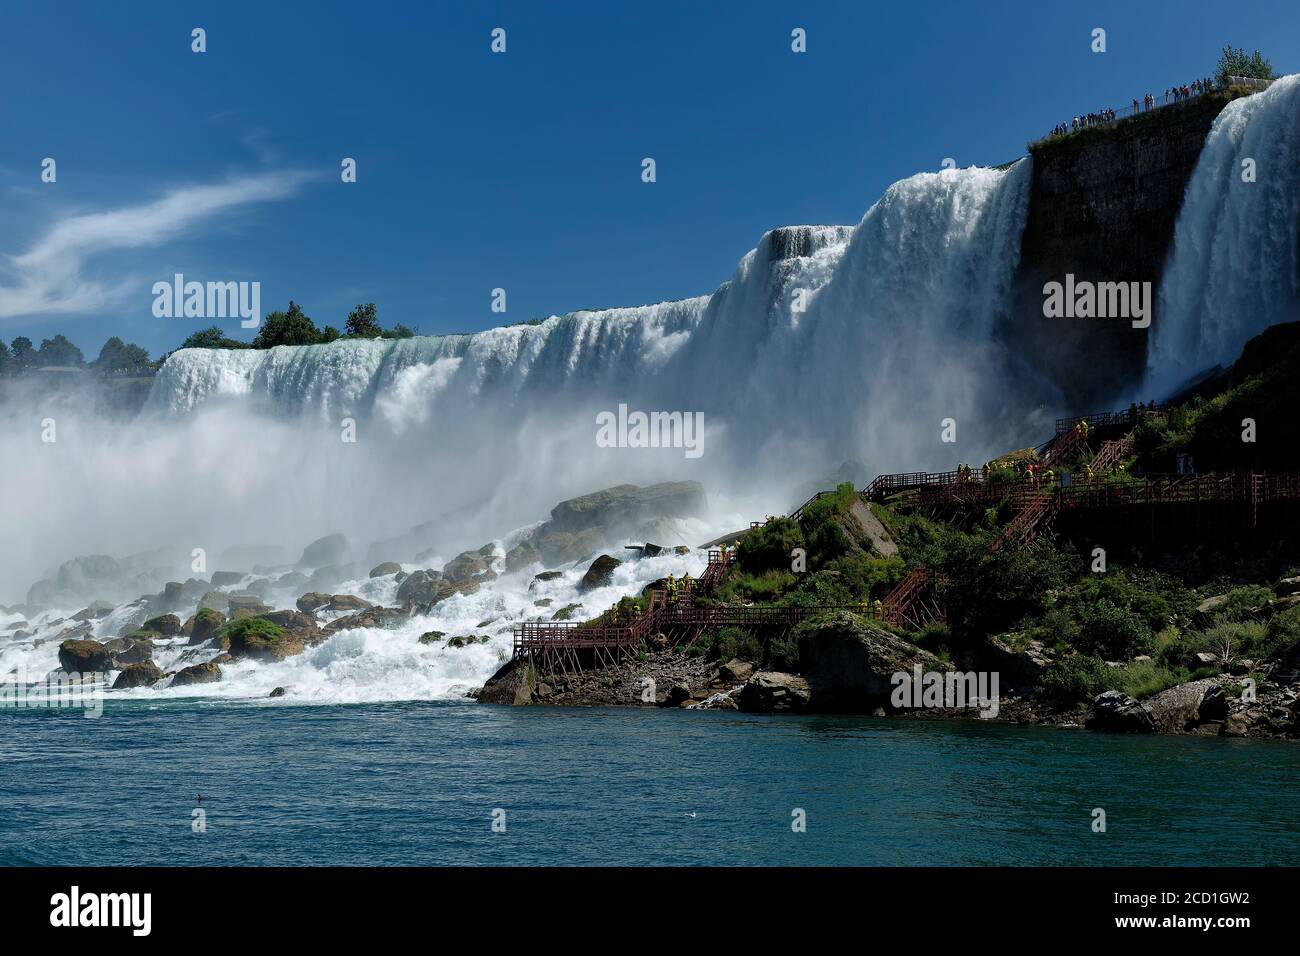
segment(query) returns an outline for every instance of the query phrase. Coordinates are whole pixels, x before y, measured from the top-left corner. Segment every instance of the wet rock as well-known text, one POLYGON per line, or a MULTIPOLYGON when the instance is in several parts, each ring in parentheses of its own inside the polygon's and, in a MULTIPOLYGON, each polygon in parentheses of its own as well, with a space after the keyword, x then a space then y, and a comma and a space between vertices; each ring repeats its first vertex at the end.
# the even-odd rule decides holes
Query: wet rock
POLYGON ((1145 701, 1146 709, 1150 712, 1155 730, 1161 733, 1182 733, 1192 730, 1201 723, 1223 719, 1228 714, 1228 703, 1223 691, 1215 679, 1203 679, 1168 688, 1145 701))
POLYGON ((232 586, 240 583, 246 575, 244 572, 232 571, 217 571, 212 573, 211 578, 211 584, 217 588, 232 586))
POLYGON ((226 617, 219 611, 208 608, 201 608, 195 613, 189 634, 189 645, 192 646, 204 643, 212 638, 216 632, 226 621, 226 617))
POLYGON ((536 675, 531 667, 521 665, 513 660, 503 665, 486 683, 479 693, 478 703, 500 704, 521 706, 531 703, 537 683, 536 675))
POLYGON ((224 612, 228 606, 228 601, 227 596, 223 591, 207 591, 199 600, 198 605, 199 609, 206 608, 224 612))
POLYGON ((733 658, 725 663, 720 665, 718 671, 720 680, 728 684, 733 684, 747 681, 753 676, 755 669, 754 664, 733 658))
POLYGON ((351 550, 349 540, 342 533, 335 533, 316 540, 307 545, 297 563, 299 567, 318 568, 345 563, 351 550))
POLYGON ((1084 723, 1089 729, 1107 732, 1124 733, 1151 733, 1155 728, 1152 715, 1142 704, 1122 692, 1111 690, 1098 695, 1093 702, 1084 723))
POLYGON ((173 677, 171 686, 175 687, 214 682, 220 680, 222 675, 220 667, 214 660, 184 668, 173 677))
POLYGON ((125 689, 152 685, 163 678, 163 672, 151 660, 127 665, 121 672, 112 686, 113 689, 125 689))
POLYGON ((577 589, 580 593, 597 588, 607 586, 611 582, 614 570, 623 563, 607 554, 602 554, 591 564, 579 583, 577 589))
POLYGON ((782 672, 768 671, 757 673, 748 680, 740 692, 739 706, 743 710, 755 712, 798 711, 808 709, 812 696, 809 682, 800 676, 782 672))
POLYGON ((425 633, 418 639, 419 643, 423 645, 430 645, 438 643, 446 636, 445 632, 433 630, 425 633))
POLYGON ((125 637, 114 639, 105 643, 104 646, 113 656, 114 661, 118 666, 144 662, 151 659, 154 651, 154 640, 158 635, 151 631, 139 630, 125 637))
POLYGON ((298 610, 307 613, 311 613, 330 604, 333 597, 332 595, 313 591, 304 594, 297 599, 296 604, 298 610))
POLYGON ((73 639, 62 642, 58 654, 60 666, 66 673, 90 673, 107 671, 113 669, 113 661, 112 652, 103 644, 94 640, 83 640, 73 639))
POLYGON ((583 608, 583 604, 570 604, 561 608, 554 613, 551 618, 552 621, 566 621, 572 619, 577 611, 583 608))
POLYGON ((143 630, 152 631, 163 637, 171 637, 179 635, 181 630, 181 622, 178 616, 174 614, 165 614, 146 620, 142 626, 143 630))
POLYGON ((807 619, 795 628, 794 634, 798 642, 800 671, 815 691, 819 711, 843 711, 866 713, 876 706, 887 705, 894 687, 893 675, 902 672, 911 674, 918 664, 924 672, 942 672, 952 669, 950 665, 924 650, 874 625, 866 618, 848 611, 838 611, 807 619))
POLYGON ((556 570, 546 570, 535 575, 530 583, 530 591, 535 589, 537 584, 559 579, 563 577, 563 572, 556 570))
POLYGON ((285 696, 286 691, 284 687, 276 687, 268 695, 269 698, 279 698, 285 696))
POLYGON ((403 605, 436 603, 443 578, 439 572, 428 570, 418 570, 413 572, 399 585, 396 595, 397 602, 403 605))
POLYGON ((384 562, 371 569, 369 573, 370 578, 374 578, 397 574, 402 571, 401 565, 395 562, 384 562))
POLYGON ((73 615, 72 620, 82 622, 101 619, 115 610, 115 605, 109 601, 92 601, 90 605, 73 615))
POLYGON ((490 640, 490 635, 475 635, 472 634, 455 636, 447 640, 447 647, 452 648, 461 648, 477 644, 487 644, 490 640))
POLYGON ((265 604, 260 595, 247 592, 232 592, 227 597, 228 615, 231 620, 237 620, 249 617, 255 617, 273 610, 270 606, 265 604))
POLYGON ((331 622, 325 628, 325 632, 330 633, 357 628, 375 628, 390 629, 409 619, 403 609, 372 606, 331 622))
POLYGON ((328 606, 331 611, 353 611, 362 610, 371 607, 371 603, 359 597, 343 594, 336 594, 332 596, 328 606))
POLYGON ((306 585, 309 579, 308 576, 298 571, 291 571, 280 575, 276 580, 276 586, 282 588, 299 589, 306 585))

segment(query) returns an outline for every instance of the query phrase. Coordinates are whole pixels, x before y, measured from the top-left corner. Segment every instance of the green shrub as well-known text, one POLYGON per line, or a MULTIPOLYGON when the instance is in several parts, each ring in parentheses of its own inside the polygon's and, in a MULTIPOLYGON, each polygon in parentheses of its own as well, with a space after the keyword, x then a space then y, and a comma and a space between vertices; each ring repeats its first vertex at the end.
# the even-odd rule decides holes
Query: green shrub
POLYGON ((724 628, 718 633, 711 649, 711 657, 724 661, 736 658, 757 662, 763 659, 763 644, 754 634, 733 626, 724 628))
POLYGON ((1141 699, 1182 683, 1190 679, 1187 669, 1182 667, 1167 667, 1150 660, 1132 662, 1122 667, 1114 668, 1106 667, 1103 682, 1106 690, 1118 690, 1136 699, 1141 699))
POLYGON ((1040 679, 1037 692, 1043 698, 1062 705, 1072 705, 1091 701, 1106 688, 1109 668, 1099 659, 1094 656, 1082 654, 1074 654, 1061 659, 1049 666, 1040 679))
POLYGON ((792 549, 805 547, 804 537, 799 523, 781 516, 764 525, 750 530, 739 542, 736 548, 736 559, 741 569, 753 576, 776 570, 790 571, 792 549))
POLYGON ((1076 649, 1083 653, 1100 656, 1107 660, 1128 660, 1135 656, 1148 654, 1155 649, 1154 635, 1149 625, 1139 614, 1130 609, 1118 606, 1107 599, 1102 599, 1094 604, 1086 605, 1078 610, 1079 631, 1075 643, 1076 649))

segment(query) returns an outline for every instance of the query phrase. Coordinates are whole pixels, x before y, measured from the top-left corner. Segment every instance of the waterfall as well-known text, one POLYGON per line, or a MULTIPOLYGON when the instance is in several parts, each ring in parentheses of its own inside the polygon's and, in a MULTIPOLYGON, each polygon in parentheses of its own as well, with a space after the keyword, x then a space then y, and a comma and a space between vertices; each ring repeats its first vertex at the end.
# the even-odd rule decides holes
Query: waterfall
POLYGON ((1148 358, 1149 383, 1154 393, 1173 389, 1201 371, 1234 360, 1246 341, 1270 325, 1300 318, 1300 144, 1300 74, 1277 79, 1267 90, 1229 102, 1213 123, 1190 181, 1176 225, 1174 241, 1160 286, 1157 315, 1148 358), (1253 162, 1254 182, 1246 173, 1253 162))

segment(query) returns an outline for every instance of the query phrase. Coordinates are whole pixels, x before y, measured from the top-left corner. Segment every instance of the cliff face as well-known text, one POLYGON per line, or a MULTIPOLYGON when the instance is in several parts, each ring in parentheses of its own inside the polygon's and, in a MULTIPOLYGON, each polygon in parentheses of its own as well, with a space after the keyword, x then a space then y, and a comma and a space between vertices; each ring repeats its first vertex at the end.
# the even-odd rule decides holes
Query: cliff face
POLYGON ((1057 140, 1032 145, 1033 183, 1016 284, 1012 343, 1046 379, 1059 387, 1069 405, 1081 411, 1114 402, 1121 391, 1139 381, 1145 365, 1148 329, 1134 329, 1128 319, 1045 318, 1043 312, 1045 282, 1064 282, 1067 273, 1092 282, 1149 282, 1155 298, 1185 190, 1213 121, 1234 93, 1210 93, 1190 101, 1057 140))

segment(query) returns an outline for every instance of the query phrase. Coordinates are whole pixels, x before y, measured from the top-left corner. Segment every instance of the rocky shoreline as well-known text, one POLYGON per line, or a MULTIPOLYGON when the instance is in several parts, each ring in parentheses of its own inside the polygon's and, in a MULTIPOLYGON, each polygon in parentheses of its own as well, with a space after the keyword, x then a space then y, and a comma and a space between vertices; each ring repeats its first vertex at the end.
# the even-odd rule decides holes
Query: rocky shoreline
POLYGON ((473 695, 480 703, 519 706, 612 706, 734 710, 754 713, 851 714, 910 719, 974 719, 1032 726, 1076 727, 1105 732, 1236 737, 1300 738, 1300 672, 1273 673, 1262 683, 1238 674, 1204 678, 1171 687, 1140 701, 1114 690, 1099 694, 1087 708, 1057 705, 1035 693, 1035 676, 1049 665, 1041 648, 1032 646, 1016 652, 993 640, 962 665, 997 666, 1000 685, 995 716, 982 716, 980 706, 896 706, 894 674, 912 674, 918 665, 924 673, 958 674, 956 667, 851 613, 839 612, 802 637, 803 646, 819 648, 806 656, 810 666, 802 673, 762 669, 756 662, 738 659, 713 663, 680 649, 662 647, 610 666, 558 674, 539 674, 532 665, 511 660, 473 695))

